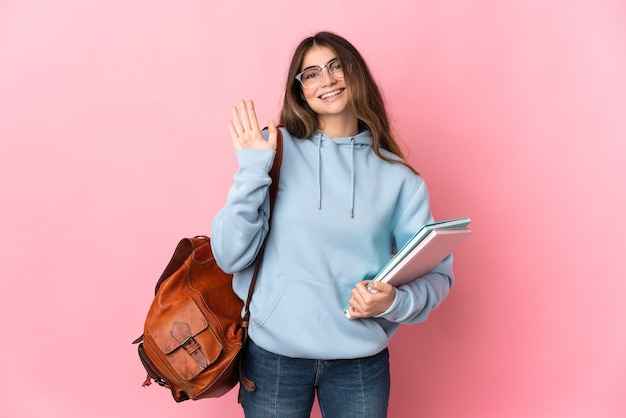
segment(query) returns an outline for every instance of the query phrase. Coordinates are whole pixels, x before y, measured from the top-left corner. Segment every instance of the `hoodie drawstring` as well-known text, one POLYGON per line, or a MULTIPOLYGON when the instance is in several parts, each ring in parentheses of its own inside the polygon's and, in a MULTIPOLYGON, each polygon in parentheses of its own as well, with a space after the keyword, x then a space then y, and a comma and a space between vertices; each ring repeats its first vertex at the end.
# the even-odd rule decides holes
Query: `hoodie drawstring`
POLYGON ((355 190, 355 179, 354 156, 354 137, 352 137, 350 141, 351 143, 351 192, 350 213, 350 217, 354 219, 354 212, 355 190))
POLYGON ((322 134, 320 131, 320 138, 318 142, 318 155, 317 174, 318 196, 318 209, 321 209, 322 196, 321 185, 321 150, 322 138, 322 134))
MULTIPOLYGON (((355 140, 353 136, 350 140, 351 152, 351 188, 350 205, 349 214, 350 218, 354 218, 355 189, 355 140)), ((317 179, 318 195, 318 199, 317 203, 318 209, 321 209, 322 201, 321 169, 321 150, 323 135, 320 131, 320 138, 318 142, 317 151, 318 151, 317 156, 317 179)))

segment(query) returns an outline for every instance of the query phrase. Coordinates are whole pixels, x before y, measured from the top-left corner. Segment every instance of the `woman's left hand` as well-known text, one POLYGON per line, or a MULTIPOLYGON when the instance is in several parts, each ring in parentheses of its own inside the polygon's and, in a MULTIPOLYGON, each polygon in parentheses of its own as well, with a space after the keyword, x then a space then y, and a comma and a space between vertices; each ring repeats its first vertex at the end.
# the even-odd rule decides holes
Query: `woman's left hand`
POLYGON ((349 309, 350 319, 364 318, 373 317, 387 310, 393 304, 396 289, 391 284, 380 282, 374 282, 370 291, 366 287, 370 281, 363 281, 358 283, 351 292, 352 296, 349 302, 349 309))

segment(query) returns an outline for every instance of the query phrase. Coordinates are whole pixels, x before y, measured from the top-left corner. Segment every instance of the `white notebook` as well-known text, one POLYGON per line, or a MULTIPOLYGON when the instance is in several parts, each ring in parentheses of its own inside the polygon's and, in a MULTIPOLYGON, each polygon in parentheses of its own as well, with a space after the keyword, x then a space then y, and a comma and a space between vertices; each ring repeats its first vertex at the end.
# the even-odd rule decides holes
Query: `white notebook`
MULTIPOLYGON (((467 227, 471 221, 469 218, 459 218, 425 225, 423 226, 372 279, 368 287, 375 281, 386 282, 396 287, 407 283, 428 273, 447 256, 463 241, 473 232, 467 227)), ((349 319, 349 305, 344 311, 349 319)))
POLYGON ((433 229, 410 251, 403 258, 395 260, 397 255, 391 260, 396 261, 388 272, 381 276, 377 276, 374 280, 389 283, 397 287, 424 275, 428 273, 442 261, 446 256, 452 252, 454 248, 468 237, 472 231, 468 228, 446 228, 444 229, 433 229))

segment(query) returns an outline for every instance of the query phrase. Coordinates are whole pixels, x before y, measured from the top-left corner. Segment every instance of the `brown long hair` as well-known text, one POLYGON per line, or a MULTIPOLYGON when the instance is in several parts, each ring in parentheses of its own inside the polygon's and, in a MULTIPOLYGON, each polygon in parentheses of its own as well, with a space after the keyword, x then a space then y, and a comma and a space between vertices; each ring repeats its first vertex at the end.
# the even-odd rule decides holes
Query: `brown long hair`
POLYGON ((345 69, 345 81, 348 86, 349 98, 353 110, 358 120, 359 130, 370 130, 372 137, 372 145, 374 153, 385 161, 400 163, 415 171, 406 161, 402 151, 393 136, 382 95, 366 63, 357 49, 348 41, 342 37, 330 32, 320 32, 312 36, 304 39, 297 47, 292 58, 287 78, 283 107, 281 112, 280 123, 294 136, 298 138, 309 138, 317 128, 317 115, 308 105, 302 94, 302 85, 294 78, 301 69, 304 57, 308 50, 316 46, 324 46, 333 50, 342 61, 345 69), (382 148, 398 156, 401 160, 386 157, 380 152, 382 148))

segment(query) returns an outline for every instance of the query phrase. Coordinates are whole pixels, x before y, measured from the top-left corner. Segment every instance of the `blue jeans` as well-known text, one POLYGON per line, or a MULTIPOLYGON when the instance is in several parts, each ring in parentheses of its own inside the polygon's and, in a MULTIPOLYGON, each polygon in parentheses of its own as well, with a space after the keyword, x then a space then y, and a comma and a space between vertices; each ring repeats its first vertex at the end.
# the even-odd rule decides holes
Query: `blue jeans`
POLYGON ((248 392, 240 385, 241 400, 246 418, 309 418, 316 392, 323 418, 386 418, 390 388, 389 355, 387 348, 372 357, 342 360, 324 360, 289 358, 266 351, 248 340, 242 360, 244 375, 256 384, 256 391, 248 392))

